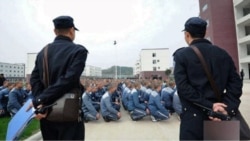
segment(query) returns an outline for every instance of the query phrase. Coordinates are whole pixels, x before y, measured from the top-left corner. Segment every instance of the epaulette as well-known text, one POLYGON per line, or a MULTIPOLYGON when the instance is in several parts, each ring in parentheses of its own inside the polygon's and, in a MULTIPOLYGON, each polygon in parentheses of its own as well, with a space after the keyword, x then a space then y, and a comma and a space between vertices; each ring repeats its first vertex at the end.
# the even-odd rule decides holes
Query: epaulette
POLYGON ((174 57, 175 55, 175 54, 181 50, 185 49, 187 47, 180 47, 182 48, 178 48, 173 54, 174 57))
POLYGON ((78 44, 76 45, 82 48, 88 52, 88 50, 82 45, 78 44))

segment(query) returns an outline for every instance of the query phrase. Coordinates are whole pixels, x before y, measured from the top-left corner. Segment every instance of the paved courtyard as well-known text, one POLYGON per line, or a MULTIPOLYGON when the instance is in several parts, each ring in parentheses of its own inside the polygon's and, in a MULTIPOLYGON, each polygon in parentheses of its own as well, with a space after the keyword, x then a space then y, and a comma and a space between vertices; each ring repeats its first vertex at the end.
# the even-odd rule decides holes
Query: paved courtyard
MULTIPOLYGON (((135 141, 148 140, 152 141, 171 140, 178 140, 179 132, 179 126, 180 122, 175 114, 167 121, 155 122, 151 121, 149 116, 140 121, 132 121, 130 118, 128 113, 122 109, 122 117, 120 121, 107 123, 102 120, 95 122, 91 122, 85 123, 85 133, 86 141, 105 141, 128 140, 135 141)), ((250 124, 250 82, 244 82, 243 94, 241 98, 242 102, 240 108, 241 111, 247 122, 250 124)), ((27 139, 41 140, 41 136, 39 132, 32 138, 27 139)))

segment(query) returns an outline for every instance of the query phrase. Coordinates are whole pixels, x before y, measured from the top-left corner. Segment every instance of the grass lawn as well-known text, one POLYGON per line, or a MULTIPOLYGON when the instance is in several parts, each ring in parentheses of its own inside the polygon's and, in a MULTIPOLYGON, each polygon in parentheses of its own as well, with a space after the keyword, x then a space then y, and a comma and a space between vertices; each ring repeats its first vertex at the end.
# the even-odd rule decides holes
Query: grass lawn
MULTIPOLYGON (((20 138, 22 140, 30 136, 38 131, 39 131, 39 121, 37 120, 32 120, 28 126, 27 127, 22 134, 20 138)), ((5 140, 7 131, 8 123, 9 122, 11 118, 9 117, 2 117, 4 118, 0 118, 0 140, 5 140)))

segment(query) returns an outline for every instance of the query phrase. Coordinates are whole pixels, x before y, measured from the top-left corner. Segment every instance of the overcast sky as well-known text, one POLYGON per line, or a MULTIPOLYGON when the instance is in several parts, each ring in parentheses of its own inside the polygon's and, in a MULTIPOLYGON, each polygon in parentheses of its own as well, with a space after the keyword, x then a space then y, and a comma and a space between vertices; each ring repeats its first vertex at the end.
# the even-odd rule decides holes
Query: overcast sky
POLYGON ((135 62, 139 57, 140 50, 144 48, 170 48, 171 54, 178 48, 185 46, 186 44, 183 38, 183 34, 182 30, 185 22, 188 18, 199 15, 199 11, 198 0, 0 0, 0 56, 0 62, 15 63, 27 63, 27 53, 34 53, 38 52, 48 43, 53 41, 55 36, 53 30, 54 29, 52 21, 55 17, 62 15, 69 15, 73 17, 75 21, 75 25, 80 31, 76 33, 76 39, 74 42, 85 46, 89 51, 89 55, 86 64, 107 68, 115 64, 134 67, 135 62), (117 46, 113 45, 114 40, 117 40, 117 46))

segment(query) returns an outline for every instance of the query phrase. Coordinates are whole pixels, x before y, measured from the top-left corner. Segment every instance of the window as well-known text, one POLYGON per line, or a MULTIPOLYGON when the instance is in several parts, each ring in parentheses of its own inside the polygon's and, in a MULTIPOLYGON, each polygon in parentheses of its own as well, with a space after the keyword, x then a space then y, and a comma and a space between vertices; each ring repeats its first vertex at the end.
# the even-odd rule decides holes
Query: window
POLYGON ((250 26, 245 26, 245 34, 246 36, 250 35, 250 26))
POLYGON ((207 10, 208 6, 209 5, 205 4, 202 9, 203 12, 207 10))
POLYGON ((247 44, 247 55, 250 55, 250 44, 247 44))
POLYGON ((209 19, 206 20, 207 23, 207 27, 209 27, 209 19))
POLYGON ((158 71, 160 68, 161 67, 158 67, 158 71))
POLYGON ((158 69, 155 67, 153 67, 153 71, 156 71, 158 69))
POLYGON ((250 8, 243 8, 243 16, 245 16, 249 14, 250 12, 250 8))
POLYGON ((156 60, 153 60, 153 64, 156 64, 156 60))
POLYGON ((152 53, 152 57, 156 57, 156 53, 152 53))
POLYGON ((157 62, 160 62, 160 60, 157 60, 157 62))

